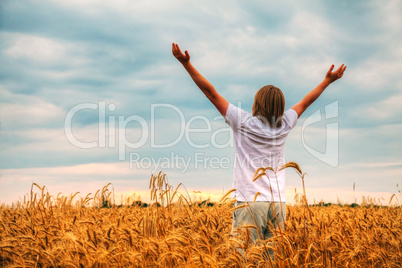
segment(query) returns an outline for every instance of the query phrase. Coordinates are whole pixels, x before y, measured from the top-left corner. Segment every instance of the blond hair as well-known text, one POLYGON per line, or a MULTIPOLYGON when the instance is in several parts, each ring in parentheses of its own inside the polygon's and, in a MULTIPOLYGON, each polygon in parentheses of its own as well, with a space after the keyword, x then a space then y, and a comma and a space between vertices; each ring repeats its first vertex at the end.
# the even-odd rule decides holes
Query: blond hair
POLYGON ((275 128, 279 128, 282 124, 282 120, 284 112, 285 104, 285 99, 282 91, 278 88, 272 85, 267 85, 258 90, 255 96, 254 100, 253 109, 253 116, 259 117, 264 123, 268 123, 270 127, 275 128))

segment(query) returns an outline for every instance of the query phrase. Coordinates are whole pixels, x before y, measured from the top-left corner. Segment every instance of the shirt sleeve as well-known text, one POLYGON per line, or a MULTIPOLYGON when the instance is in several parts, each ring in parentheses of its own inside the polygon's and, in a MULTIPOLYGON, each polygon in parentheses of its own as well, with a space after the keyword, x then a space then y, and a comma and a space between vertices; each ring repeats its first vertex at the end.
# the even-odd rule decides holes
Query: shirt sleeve
POLYGON ((250 118, 250 114, 239 108, 230 103, 229 104, 225 117, 225 122, 230 125, 230 127, 234 130, 238 129, 247 119, 249 116, 250 118))
POLYGON ((291 129, 295 127, 296 124, 298 119, 298 115, 296 111, 292 109, 288 109, 284 114, 284 118, 287 123, 291 129))

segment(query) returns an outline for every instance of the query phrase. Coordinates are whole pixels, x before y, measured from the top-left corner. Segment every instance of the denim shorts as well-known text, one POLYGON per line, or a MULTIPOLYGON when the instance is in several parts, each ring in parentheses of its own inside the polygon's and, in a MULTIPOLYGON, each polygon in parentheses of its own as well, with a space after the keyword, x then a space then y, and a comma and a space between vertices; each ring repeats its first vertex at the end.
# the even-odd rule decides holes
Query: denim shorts
MULTIPOLYGON (((235 235, 237 228, 240 228, 244 225, 252 225, 256 227, 256 229, 250 227, 251 242, 254 243, 259 240, 264 240, 272 237, 278 234, 280 229, 283 230, 286 219, 286 202, 263 202, 248 202, 248 206, 234 210, 233 214, 232 235, 235 235)), ((236 201, 234 205, 235 207, 247 204, 247 202, 242 202, 236 201)))

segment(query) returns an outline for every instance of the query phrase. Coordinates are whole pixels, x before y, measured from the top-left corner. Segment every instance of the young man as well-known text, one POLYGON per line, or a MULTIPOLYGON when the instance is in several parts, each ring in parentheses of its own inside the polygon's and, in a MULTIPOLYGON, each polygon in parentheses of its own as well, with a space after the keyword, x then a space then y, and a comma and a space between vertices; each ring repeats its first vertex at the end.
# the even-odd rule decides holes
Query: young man
POLYGON ((273 236, 271 229, 283 228, 286 217, 285 192, 285 170, 277 171, 285 163, 284 154, 284 147, 287 136, 296 124, 299 117, 321 94, 330 84, 342 77, 346 68, 343 64, 333 73, 334 65, 331 66, 324 79, 318 86, 311 91, 299 102, 285 112, 285 99, 281 90, 271 85, 262 87, 255 95, 252 114, 238 108, 231 104, 217 92, 213 85, 198 72, 190 62, 190 56, 187 50, 183 54, 177 44, 172 43, 172 53, 183 66, 196 84, 222 115, 233 130, 235 145, 234 184, 235 189, 234 196, 236 200, 235 207, 247 203, 248 206, 234 211, 232 233, 243 225, 255 225, 257 229, 250 228, 252 243, 260 239, 266 239, 273 236), (259 167, 271 167, 273 170, 267 169, 263 177, 253 181, 255 173, 259 167))

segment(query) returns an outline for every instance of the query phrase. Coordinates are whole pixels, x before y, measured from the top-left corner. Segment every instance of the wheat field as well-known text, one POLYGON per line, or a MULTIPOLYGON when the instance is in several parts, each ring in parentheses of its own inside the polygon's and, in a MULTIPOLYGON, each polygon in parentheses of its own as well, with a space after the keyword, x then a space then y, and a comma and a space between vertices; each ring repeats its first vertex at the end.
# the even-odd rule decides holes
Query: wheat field
POLYGON ((89 194, 84 198, 77 198, 77 195, 63 196, 51 196, 45 188, 33 183, 31 193, 21 202, 13 207, 2 205, 0 215, 0 267, 402 267, 402 215, 400 206, 391 206, 385 207, 370 205, 353 207, 347 206, 306 206, 305 197, 299 198, 299 204, 287 207, 287 219, 284 230, 270 241, 264 241, 258 246, 247 243, 248 226, 239 233, 240 239, 231 238, 233 202, 227 193, 219 203, 196 202, 188 195, 179 191, 180 185, 175 188, 168 183, 164 174, 160 173, 150 179, 150 188, 153 205, 146 206, 133 198, 127 198, 121 206, 114 206, 113 195, 109 184, 94 194, 89 194), (275 259, 263 258, 271 247, 274 251, 275 259), (239 253, 238 248, 243 249, 243 255, 239 253))

